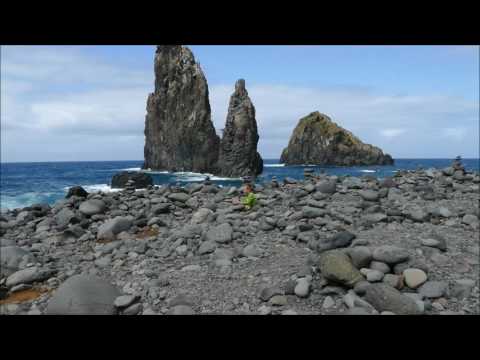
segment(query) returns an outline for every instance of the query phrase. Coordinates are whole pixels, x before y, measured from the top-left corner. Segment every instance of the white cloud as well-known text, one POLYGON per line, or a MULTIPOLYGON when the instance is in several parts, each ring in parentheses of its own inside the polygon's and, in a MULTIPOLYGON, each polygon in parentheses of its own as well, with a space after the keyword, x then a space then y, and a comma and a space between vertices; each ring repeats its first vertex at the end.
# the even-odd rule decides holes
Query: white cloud
POLYGON ((463 127, 458 127, 456 128, 447 128, 441 129, 441 133, 442 137, 444 137, 455 140, 456 141, 460 141, 464 139, 467 134, 467 129, 463 127))
MULTIPOLYGON (((419 157, 425 154, 424 144, 436 142, 434 134, 439 128, 446 127, 454 121, 478 133, 478 103, 460 98, 438 95, 425 96, 409 95, 404 96, 377 94, 371 91, 346 88, 340 89, 305 88, 271 85, 251 85, 247 84, 247 89, 257 112, 256 116, 260 135, 259 150, 266 157, 278 157, 289 138, 291 133, 301 117, 317 110, 328 115, 339 125, 353 132, 363 141, 379 146, 387 152, 398 157, 411 157, 415 155, 410 151, 417 151, 419 157), (402 142, 391 143, 391 139, 407 132, 409 130, 409 139, 404 141, 417 141, 406 148, 402 142)), ((233 90, 233 86, 220 85, 211 87, 211 98, 215 127, 223 126, 227 110, 228 99, 233 90)), ((472 139, 466 144, 471 150, 476 146, 472 139)), ((439 152, 447 150, 443 147, 438 147, 439 152)))
POLYGON ((392 128, 394 129, 384 129, 380 130, 380 134, 385 137, 390 138, 394 138, 399 136, 403 134, 408 130, 404 129, 392 128))

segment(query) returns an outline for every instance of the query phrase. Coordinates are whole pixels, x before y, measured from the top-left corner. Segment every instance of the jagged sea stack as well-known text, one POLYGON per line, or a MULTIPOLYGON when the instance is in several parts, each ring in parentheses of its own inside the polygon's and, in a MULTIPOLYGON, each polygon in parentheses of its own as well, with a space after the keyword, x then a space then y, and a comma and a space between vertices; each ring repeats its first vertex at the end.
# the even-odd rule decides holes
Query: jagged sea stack
POLYGON ((380 148, 362 142, 350 132, 342 128, 335 123, 327 116, 318 112, 314 112, 301 119, 294 130, 289 142, 288 147, 283 150, 281 157, 280 162, 289 165, 300 165, 304 164, 319 165, 356 166, 357 165, 390 165, 394 162, 390 154, 384 154, 380 148))
POLYGON ((154 67, 155 75, 155 92, 149 95, 147 102, 147 112, 145 124, 145 133, 146 141, 144 151, 145 161, 143 167, 158 170, 204 172, 214 172, 217 164, 220 140, 216 133, 212 122, 207 81, 199 65, 195 61, 193 54, 187 47, 176 45, 159 45, 156 50, 154 67))
POLYGON ((259 174, 263 171, 263 161, 260 155, 257 151, 257 146, 259 138, 255 116, 255 109, 248 95, 245 85, 245 80, 241 79, 235 83, 235 90, 230 99, 226 123, 220 146, 218 169, 219 174, 223 176, 233 177, 248 176, 255 176, 259 174))

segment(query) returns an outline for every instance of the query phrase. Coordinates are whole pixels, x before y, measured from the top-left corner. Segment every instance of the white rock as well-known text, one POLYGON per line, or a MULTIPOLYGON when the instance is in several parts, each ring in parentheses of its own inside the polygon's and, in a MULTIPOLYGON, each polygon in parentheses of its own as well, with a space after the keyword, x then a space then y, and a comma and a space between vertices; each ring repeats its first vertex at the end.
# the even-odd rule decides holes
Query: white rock
POLYGON ((427 281, 427 276, 425 272, 423 270, 419 269, 409 268, 410 269, 405 269, 403 273, 405 282, 407 286, 413 289, 415 289, 427 281))
POLYGON ((300 278, 298 281, 296 286, 295 287, 294 291, 297 296, 303 298, 308 297, 310 290, 310 284, 306 278, 300 278))
POLYGON ((328 309, 334 306, 335 306, 335 302, 332 297, 328 296, 327 296, 324 301, 322 306, 324 309, 328 309))

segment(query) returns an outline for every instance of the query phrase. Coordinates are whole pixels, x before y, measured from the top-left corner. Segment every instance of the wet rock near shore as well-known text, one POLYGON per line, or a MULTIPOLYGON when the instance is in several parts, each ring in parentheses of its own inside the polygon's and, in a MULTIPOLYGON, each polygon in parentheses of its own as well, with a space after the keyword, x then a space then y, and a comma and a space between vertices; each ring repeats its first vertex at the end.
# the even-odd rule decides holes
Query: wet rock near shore
POLYGON ((111 185, 112 188, 122 188, 131 187, 136 189, 140 189, 148 187, 153 185, 153 178, 148 174, 141 172, 126 171, 114 175, 112 178, 111 185))

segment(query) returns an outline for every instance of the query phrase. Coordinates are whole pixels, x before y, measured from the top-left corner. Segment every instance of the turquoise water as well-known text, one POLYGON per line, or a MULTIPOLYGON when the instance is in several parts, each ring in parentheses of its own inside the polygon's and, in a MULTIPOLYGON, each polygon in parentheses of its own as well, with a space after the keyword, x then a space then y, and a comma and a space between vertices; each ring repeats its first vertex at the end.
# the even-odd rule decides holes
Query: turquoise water
MULTIPOLYGON (((81 184, 87 191, 116 191, 109 186, 112 176, 117 172, 126 170, 139 171, 143 161, 99 161, 97 162, 56 162, 34 163, 2 163, 0 178, 0 204, 2 209, 8 209, 24 207, 37 203, 47 203, 51 205, 57 200, 64 197, 69 187, 81 184)), ((378 177, 392 176, 397 170, 413 170, 419 167, 428 168, 442 168, 451 165, 451 159, 396 159, 394 166, 333 167, 311 166, 317 172, 324 172, 331 175, 349 175, 353 176, 372 175, 378 177)), ((266 159, 263 173, 257 178, 258 182, 269 181, 275 175, 279 181, 287 177, 302 179, 304 166, 285 167, 275 159, 266 159)), ((183 173, 151 172, 155 184, 179 183, 184 184, 203 181, 207 175, 188 172, 183 173)), ((211 180, 215 183, 221 185, 241 185, 241 179, 231 179, 212 176, 211 180)), ((468 170, 479 171, 479 159, 464 159, 463 163, 468 170)))

